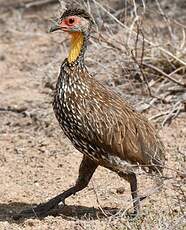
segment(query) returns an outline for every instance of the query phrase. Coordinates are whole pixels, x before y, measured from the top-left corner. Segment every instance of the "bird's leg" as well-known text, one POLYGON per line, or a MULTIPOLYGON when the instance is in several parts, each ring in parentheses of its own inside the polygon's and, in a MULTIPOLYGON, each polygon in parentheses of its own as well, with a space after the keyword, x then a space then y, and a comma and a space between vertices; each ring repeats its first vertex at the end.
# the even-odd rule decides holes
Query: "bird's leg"
POLYGON ((128 180, 130 184, 131 189, 131 193, 133 201, 134 211, 134 215, 137 216, 139 214, 140 210, 140 200, 138 196, 137 187, 137 178, 135 174, 136 173, 132 173, 128 175, 128 180))
MULTIPOLYGON (((127 174, 122 172, 118 172, 118 174, 121 178, 122 177, 130 183, 131 193, 133 201, 134 212, 133 212, 132 216, 134 216, 134 217, 138 215, 140 211, 140 198, 138 197, 137 186, 137 179, 135 173, 127 173, 127 174)), ((143 197, 142 199, 144 199, 143 197)))
POLYGON ((87 186, 92 176, 98 165, 98 164, 89 158, 85 156, 83 156, 82 162, 81 162, 79 170, 79 175, 75 185, 62 193, 51 199, 48 202, 40 204, 38 206, 28 209, 24 210, 18 214, 17 214, 12 217, 16 220, 21 219, 19 218, 38 217, 46 216, 48 215, 50 210, 58 206, 59 203, 65 203, 65 199, 70 196, 83 189, 87 186))

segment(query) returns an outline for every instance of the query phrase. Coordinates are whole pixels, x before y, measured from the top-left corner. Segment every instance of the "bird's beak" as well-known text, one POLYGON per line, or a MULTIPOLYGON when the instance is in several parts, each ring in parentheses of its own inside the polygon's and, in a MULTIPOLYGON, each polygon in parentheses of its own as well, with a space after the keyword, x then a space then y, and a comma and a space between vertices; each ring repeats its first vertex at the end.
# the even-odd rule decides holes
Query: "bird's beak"
POLYGON ((60 25, 59 26, 59 21, 57 20, 53 21, 55 20, 52 20, 52 24, 49 30, 49 32, 54 32, 54 31, 62 29, 60 25))

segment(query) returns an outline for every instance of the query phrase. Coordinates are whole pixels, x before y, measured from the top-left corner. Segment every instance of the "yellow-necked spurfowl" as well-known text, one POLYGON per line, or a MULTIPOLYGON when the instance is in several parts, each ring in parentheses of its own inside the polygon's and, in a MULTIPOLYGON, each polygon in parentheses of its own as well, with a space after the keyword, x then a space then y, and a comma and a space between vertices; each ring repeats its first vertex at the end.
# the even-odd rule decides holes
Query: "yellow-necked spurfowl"
POLYGON ((53 105, 54 112, 59 123, 66 136, 70 139, 73 145, 84 155, 79 170, 79 175, 75 185, 47 202, 39 205, 34 208, 26 210, 15 216, 15 218, 25 217, 34 215, 39 216, 46 216, 50 210, 58 206, 59 203, 64 203, 66 198, 85 188, 88 184, 94 172, 99 165, 107 168, 115 172, 120 176, 127 180, 130 184, 135 214, 139 213, 139 198, 137 194, 137 180, 134 168, 139 165, 144 169, 148 168, 148 172, 162 173, 165 155, 164 147, 155 130, 143 115, 139 113, 121 97, 108 89, 96 80, 88 71, 84 62, 84 55, 86 50, 90 32, 93 23, 90 15, 84 9, 68 9, 63 14, 59 20, 54 23, 50 30, 52 32, 58 30, 68 32, 71 36, 71 45, 68 57, 62 63, 59 76, 57 82, 53 105))

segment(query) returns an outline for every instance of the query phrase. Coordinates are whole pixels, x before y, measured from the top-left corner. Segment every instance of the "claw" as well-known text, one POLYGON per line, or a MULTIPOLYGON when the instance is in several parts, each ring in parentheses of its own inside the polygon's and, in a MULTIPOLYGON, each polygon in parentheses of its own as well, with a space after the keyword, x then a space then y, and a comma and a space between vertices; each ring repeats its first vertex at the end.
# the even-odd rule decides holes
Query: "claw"
POLYGON ((137 220, 140 216, 140 212, 133 211, 135 212, 131 213, 127 213, 127 217, 129 218, 129 221, 133 221, 137 220))

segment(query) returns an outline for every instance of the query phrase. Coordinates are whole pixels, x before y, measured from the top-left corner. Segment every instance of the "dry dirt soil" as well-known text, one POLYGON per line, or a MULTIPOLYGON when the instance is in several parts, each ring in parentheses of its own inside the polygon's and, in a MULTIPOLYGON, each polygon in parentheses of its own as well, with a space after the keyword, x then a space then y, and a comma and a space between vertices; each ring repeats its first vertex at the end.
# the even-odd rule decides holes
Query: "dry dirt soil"
MULTIPOLYGON (((51 215, 41 219, 36 218, 13 221, 10 215, 23 209, 45 201, 73 185, 76 179, 82 155, 74 149, 60 129, 53 113, 51 104, 53 83, 57 80, 60 64, 66 55, 66 42, 67 36, 61 33, 48 34, 48 19, 56 15, 57 5, 36 9, 26 10, 19 9, 3 10, 0 16, 0 230, 44 229, 102 229, 184 229, 184 196, 183 179, 176 174, 177 170, 184 169, 184 154, 186 150, 186 114, 182 113, 168 126, 161 128, 160 133, 162 139, 166 146, 167 158, 167 167, 172 169, 166 174, 174 178, 166 181, 164 188, 160 191, 154 190, 155 184, 146 174, 139 175, 139 194, 151 194, 142 203, 141 217, 134 220, 127 219, 125 215, 126 210, 130 209, 132 204, 130 195, 129 184, 111 172, 103 168, 98 168, 92 180, 86 189, 71 197, 66 201, 67 207, 58 210, 51 215)), ((99 56, 99 46, 91 48, 91 42, 88 57, 96 52, 99 56)), ((90 71, 94 71, 98 67, 92 62, 89 67, 90 71)), ((153 109, 150 109, 145 116, 153 115, 153 109)), ((99 78, 99 68, 95 77, 99 78)), ((107 50, 104 50, 103 55, 107 55, 107 50)))

